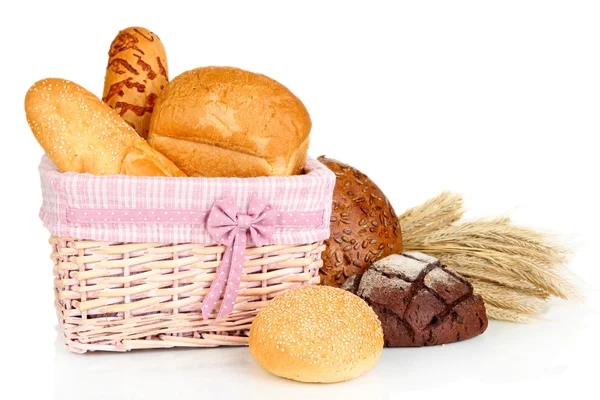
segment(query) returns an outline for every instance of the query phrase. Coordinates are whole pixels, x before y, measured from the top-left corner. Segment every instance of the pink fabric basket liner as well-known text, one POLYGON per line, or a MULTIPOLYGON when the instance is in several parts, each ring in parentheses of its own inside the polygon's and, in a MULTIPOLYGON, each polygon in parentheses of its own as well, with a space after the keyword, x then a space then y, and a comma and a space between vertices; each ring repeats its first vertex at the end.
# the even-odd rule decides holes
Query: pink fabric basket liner
MULTIPOLYGON (((270 244, 301 244, 317 242, 328 238, 335 175, 321 163, 313 159, 308 159, 305 168, 305 174, 287 177, 227 178, 200 178, 134 177, 122 175, 106 176, 96 176, 89 174, 61 173, 45 155, 39 167, 43 199, 40 217, 53 236, 65 236, 80 240, 92 240, 116 242, 197 243, 207 245, 215 244, 206 228, 206 216, 216 202, 226 197, 234 197, 238 210, 246 210, 251 199, 258 198, 268 201, 278 213, 277 225, 270 244)), ((248 246, 254 245, 250 239, 248 246)))

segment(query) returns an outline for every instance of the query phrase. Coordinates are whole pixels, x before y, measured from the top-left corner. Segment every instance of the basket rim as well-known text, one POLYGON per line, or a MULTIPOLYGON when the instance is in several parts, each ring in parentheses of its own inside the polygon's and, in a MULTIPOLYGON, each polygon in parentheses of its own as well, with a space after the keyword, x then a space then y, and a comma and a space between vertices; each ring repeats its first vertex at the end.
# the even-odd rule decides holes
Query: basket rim
POLYGON ((91 179, 100 181, 113 178, 118 175, 121 179, 132 180, 148 180, 148 179, 173 182, 180 181, 192 181, 201 184, 208 182, 221 182, 228 185, 234 184, 238 182, 244 182, 247 184, 257 183, 265 179, 274 179, 297 180, 299 185, 306 180, 310 180, 316 177, 322 177, 326 176, 335 178, 335 174, 323 164, 315 158, 308 157, 303 168, 304 173, 299 175, 283 176, 267 176, 247 177, 243 178, 237 177, 177 177, 147 176, 132 176, 119 174, 111 175, 95 175, 90 173, 66 172, 60 171, 56 165, 52 162, 48 156, 44 154, 41 159, 40 166, 45 168, 45 172, 49 178, 84 177, 91 179))
POLYGON ((203 222, 207 212, 220 200, 227 197, 234 198, 241 213, 245 213, 252 199, 266 200, 278 213, 305 213, 322 215, 319 225, 302 226, 291 224, 278 225, 272 239, 274 243, 303 243, 327 239, 330 233, 329 226, 336 175, 318 160, 310 159, 306 163, 307 174, 298 176, 237 178, 173 177, 140 177, 121 175, 98 176, 86 173, 60 172, 48 157, 44 156, 39 167, 42 190, 42 205, 39 214, 45 226, 54 235, 106 241, 209 243, 213 242, 203 222), (128 215, 127 220, 117 215, 119 211, 141 214, 158 212, 152 218, 142 215, 139 221, 128 215), (182 215, 181 220, 176 216, 164 217, 158 213, 194 214, 192 219, 182 215), (87 221, 71 214, 92 214, 100 216, 87 221))

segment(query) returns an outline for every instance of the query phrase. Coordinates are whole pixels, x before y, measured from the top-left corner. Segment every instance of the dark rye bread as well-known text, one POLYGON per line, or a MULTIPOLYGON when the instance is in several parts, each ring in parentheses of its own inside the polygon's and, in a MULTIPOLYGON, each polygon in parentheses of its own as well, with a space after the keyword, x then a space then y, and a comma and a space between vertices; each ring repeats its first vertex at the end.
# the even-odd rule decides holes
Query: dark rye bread
POLYGON ((374 263, 363 275, 356 275, 346 281, 342 288, 351 292, 364 299, 373 309, 380 318, 384 333, 385 347, 417 347, 450 343, 468 339, 483 333, 486 329, 488 324, 485 307, 481 296, 474 295, 472 285, 458 274, 444 267, 437 259, 421 253, 407 252, 400 255, 391 255, 374 263))
POLYGON ((339 287, 351 276, 362 273, 375 261, 392 254, 402 252, 402 238, 401 229, 398 218, 391 204, 379 187, 363 173, 348 165, 322 156, 317 159, 337 175, 333 196, 330 224, 331 235, 329 239, 325 241, 326 248, 322 255, 323 265, 319 272, 322 284, 329 286, 339 287))

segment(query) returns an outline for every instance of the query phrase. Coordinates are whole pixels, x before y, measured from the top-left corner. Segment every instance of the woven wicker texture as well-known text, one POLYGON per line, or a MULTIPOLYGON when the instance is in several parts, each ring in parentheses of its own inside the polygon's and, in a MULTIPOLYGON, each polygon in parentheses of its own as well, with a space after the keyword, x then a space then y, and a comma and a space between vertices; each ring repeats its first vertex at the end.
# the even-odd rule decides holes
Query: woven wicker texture
POLYGON ((245 260, 240 290, 233 312, 220 320, 215 320, 216 310, 206 322, 202 319, 200 307, 214 277, 225 247, 194 244, 118 243, 94 241, 78 241, 70 238, 53 236, 50 240, 54 265, 56 306, 62 335, 67 348, 73 352, 82 353, 89 351, 126 351, 134 349, 177 347, 214 347, 224 345, 246 345, 250 326, 255 315, 271 299, 287 290, 307 284, 319 284, 318 269, 322 266, 321 253, 324 249, 322 242, 305 245, 276 245, 246 249, 245 260))

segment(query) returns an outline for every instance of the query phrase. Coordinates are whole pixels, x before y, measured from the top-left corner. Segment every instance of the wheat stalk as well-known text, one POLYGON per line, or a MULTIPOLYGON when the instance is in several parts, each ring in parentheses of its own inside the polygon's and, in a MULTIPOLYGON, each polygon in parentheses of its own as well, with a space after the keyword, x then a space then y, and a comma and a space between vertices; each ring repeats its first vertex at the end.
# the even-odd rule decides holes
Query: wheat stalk
POLYGON ((444 192, 438 196, 429 200, 422 205, 408 210, 400 217, 402 224, 402 229, 407 232, 411 232, 413 236, 422 235, 426 235, 448 226, 460 219, 464 213, 463 208, 463 201, 460 195, 449 192, 444 192))
POLYGON ((475 293, 479 294, 483 297, 484 301, 499 308, 507 309, 529 314, 536 314, 541 312, 544 307, 545 301, 535 297, 531 297, 522 291, 483 281, 476 278, 471 278, 470 281, 472 283, 475 293))
POLYGON ((465 255, 439 255, 433 255, 437 257, 448 267, 456 271, 460 274, 466 277, 470 277, 491 283, 504 286, 508 288, 520 291, 530 296, 545 299, 551 295, 548 292, 536 286, 512 273, 506 273, 505 270, 499 269, 492 265, 487 265, 475 258, 465 255))
POLYGON ((570 251, 558 242, 557 238, 531 229, 514 225, 508 217, 488 218, 467 221, 461 220, 464 214, 463 201, 461 195, 445 192, 419 206, 410 209, 399 217, 402 229, 404 249, 408 251, 419 251, 436 257, 445 265, 461 274, 472 283, 475 291, 483 296, 490 318, 516 322, 526 322, 543 311, 550 295, 565 299, 579 298, 579 293, 575 285, 565 278, 566 272, 565 267, 570 251))
POLYGON ((542 261, 551 263, 564 262, 569 251, 558 245, 552 243, 551 239, 538 232, 512 224, 508 217, 491 219, 482 219, 471 221, 462 221, 457 224, 447 226, 425 235, 410 233, 412 240, 418 240, 426 242, 451 242, 458 239, 467 246, 479 246, 485 249, 493 249, 501 246, 502 253, 509 249, 531 257, 537 257, 542 261))
POLYGON ((512 322, 523 323, 529 322, 533 317, 529 314, 520 312, 508 309, 500 308, 488 303, 486 305, 486 311, 489 318, 506 321, 512 322))

